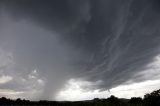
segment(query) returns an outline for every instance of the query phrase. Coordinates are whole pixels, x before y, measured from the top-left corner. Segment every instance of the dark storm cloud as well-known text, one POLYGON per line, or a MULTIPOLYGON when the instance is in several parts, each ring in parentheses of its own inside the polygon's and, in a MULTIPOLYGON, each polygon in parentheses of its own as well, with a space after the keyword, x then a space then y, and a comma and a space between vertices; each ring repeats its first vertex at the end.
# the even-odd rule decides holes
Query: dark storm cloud
POLYGON ((24 61, 25 67, 34 65, 42 70, 50 70, 45 72, 44 72, 48 78, 48 83, 45 92, 48 96, 51 90, 59 88, 58 83, 63 85, 66 79, 71 78, 84 78, 91 81, 103 80, 103 82, 98 88, 108 89, 130 80, 134 74, 141 71, 149 62, 152 62, 154 57, 159 53, 160 27, 160 9, 158 0, 95 0, 46 0, 48 1, 40 0, 6 0, 1 2, 4 8, 9 12, 11 17, 16 21, 24 20, 28 20, 46 30, 58 34, 59 43, 54 43, 52 36, 47 36, 45 32, 44 34, 36 33, 33 28, 30 35, 27 30, 20 32, 22 33, 27 32, 28 34, 21 36, 23 34, 16 35, 15 40, 17 44, 15 49, 17 52, 19 60, 24 61), (66 78, 62 78, 69 72, 73 73, 73 77, 72 75, 66 78), (69 62, 66 60, 66 56, 72 58, 69 62), (57 77, 53 78, 53 74, 59 75, 57 77), (55 84, 58 87, 50 87, 55 84), (53 84, 52 81, 54 80, 58 80, 53 84), (63 46, 67 43, 67 47, 63 46), (70 53, 66 53, 66 49, 70 53), (58 71, 53 72, 53 69, 58 71), (60 60, 58 62, 54 60, 60 60))

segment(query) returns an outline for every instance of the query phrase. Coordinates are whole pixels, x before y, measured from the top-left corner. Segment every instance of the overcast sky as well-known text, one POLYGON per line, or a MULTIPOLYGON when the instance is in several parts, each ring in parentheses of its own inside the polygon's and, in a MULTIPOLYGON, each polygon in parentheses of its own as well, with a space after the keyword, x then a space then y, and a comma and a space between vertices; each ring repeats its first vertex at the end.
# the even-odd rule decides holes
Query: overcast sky
POLYGON ((42 99, 49 100, 79 100, 92 99, 96 97, 103 98, 113 95, 124 98, 125 97, 129 98, 132 96, 142 96, 146 93, 156 89, 160 88, 160 39, 160 2, 157 0, 0 0, 0 96, 5 96, 11 98, 24 98, 34 100, 38 100, 42 99))

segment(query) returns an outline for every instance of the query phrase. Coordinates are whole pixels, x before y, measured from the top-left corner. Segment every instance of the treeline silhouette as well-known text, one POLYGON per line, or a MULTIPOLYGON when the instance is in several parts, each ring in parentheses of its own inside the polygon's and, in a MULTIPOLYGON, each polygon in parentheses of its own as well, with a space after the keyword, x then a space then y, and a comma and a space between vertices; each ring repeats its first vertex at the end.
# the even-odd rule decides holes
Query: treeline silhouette
POLYGON ((0 106, 160 106, 160 89, 158 90, 157 90, 147 94, 145 94, 143 99, 140 97, 133 97, 130 99, 121 99, 114 96, 113 95, 106 99, 93 98, 95 99, 92 100, 80 101, 73 101, 75 102, 67 101, 60 102, 56 101, 48 101, 44 100, 36 101, 32 101, 23 99, 23 100, 19 98, 15 100, 13 100, 3 97, 0 98, 0 106))

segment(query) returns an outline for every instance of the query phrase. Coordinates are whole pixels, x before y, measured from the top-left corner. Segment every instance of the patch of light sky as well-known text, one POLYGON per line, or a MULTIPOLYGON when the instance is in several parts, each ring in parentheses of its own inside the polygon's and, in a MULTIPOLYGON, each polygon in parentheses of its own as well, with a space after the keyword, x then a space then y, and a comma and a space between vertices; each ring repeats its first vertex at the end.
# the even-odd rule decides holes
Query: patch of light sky
POLYGON ((100 89, 92 90, 85 90, 84 91, 83 86, 93 86, 93 82, 83 81, 78 80, 74 79, 70 79, 66 85, 66 88, 61 90, 57 95, 57 100, 64 100, 68 101, 72 100, 73 101, 86 100, 90 100, 96 98, 106 98, 112 95, 114 95, 120 98, 124 98, 139 97, 143 97, 147 93, 149 93, 160 88, 160 55, 159 55, 155 57, 153 62, 152 62, 147 65, 145 70, 138 73, 134 76, 141 76, 141 78, 147 79, 140 82, 134 82, 134 80, 126 81, 127 82, 123 84, 125 85, 120 85, 109 90, 101 91, 100 89), (132 82, 133 83, 128 83, 128 82, 132 82))

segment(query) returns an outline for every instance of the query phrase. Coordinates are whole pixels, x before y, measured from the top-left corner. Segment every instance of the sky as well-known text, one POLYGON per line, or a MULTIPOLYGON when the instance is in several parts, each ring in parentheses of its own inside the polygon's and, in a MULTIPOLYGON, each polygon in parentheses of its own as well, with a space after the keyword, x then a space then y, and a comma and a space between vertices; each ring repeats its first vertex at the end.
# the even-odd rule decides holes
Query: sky
POLYGON ((80 0, 0 0, 0 96, 3 96, 15 99, 16 98, 24 98, 32 100, 68 100, 72 101, 79 100, 86 100, 96 98, 106 98, 112 95, 122 98, 129 98, 133 96, 138 96, 143 97, 144 94, 160 88, 160 8, 160 4, 159 0, 80 0))

